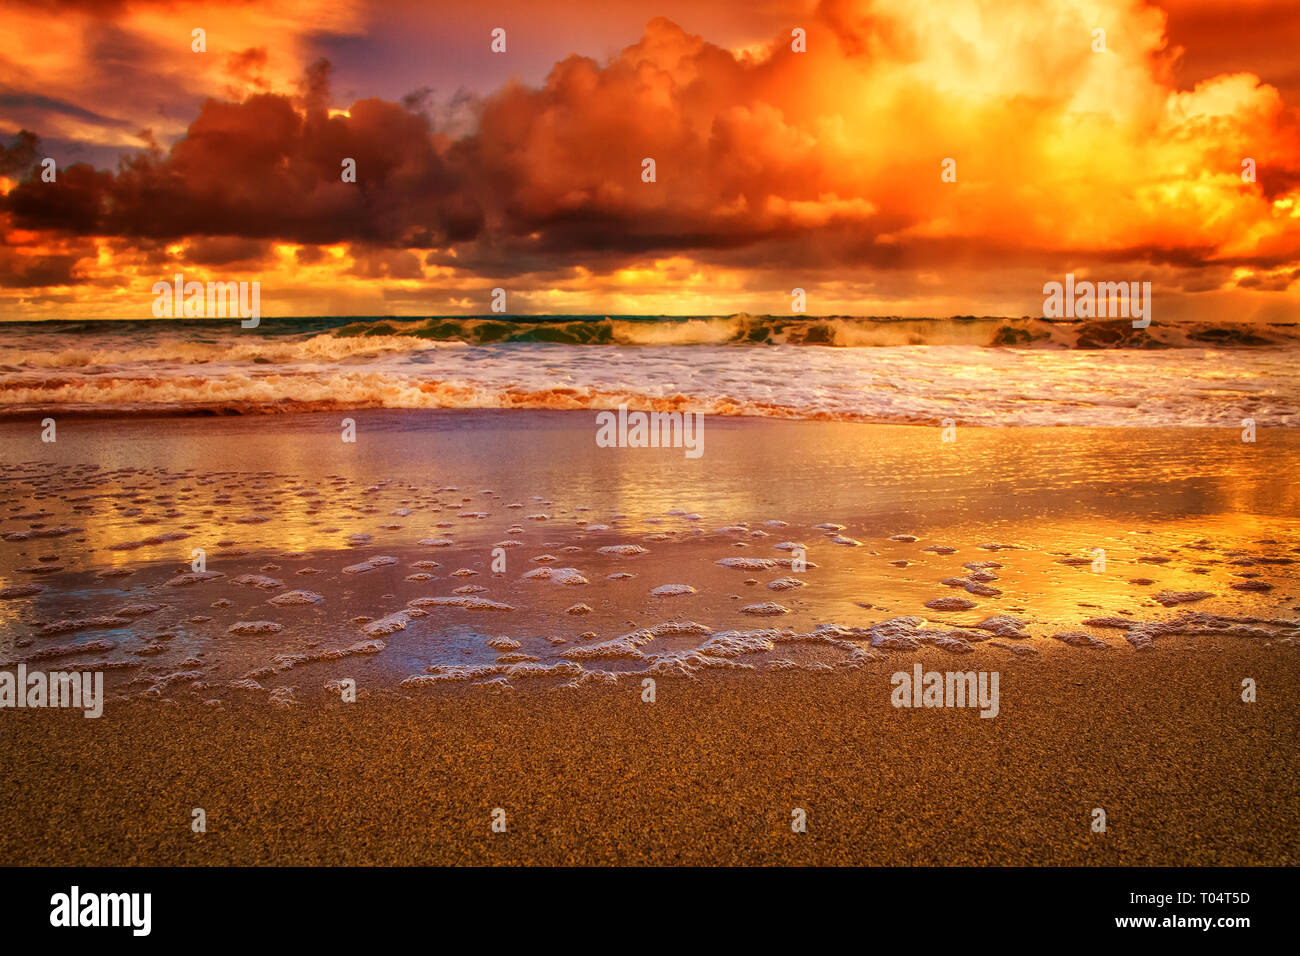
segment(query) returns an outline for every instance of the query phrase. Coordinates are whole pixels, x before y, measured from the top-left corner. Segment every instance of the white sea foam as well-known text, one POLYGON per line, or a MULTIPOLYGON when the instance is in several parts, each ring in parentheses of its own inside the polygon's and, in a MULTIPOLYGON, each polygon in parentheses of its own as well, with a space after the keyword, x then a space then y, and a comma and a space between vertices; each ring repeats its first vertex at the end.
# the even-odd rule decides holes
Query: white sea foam
MULTIPOLYGON (((1294 373, 1294 329, 1239 326, 1212 349, 1187 338, 1197 332, 1173 325, 1145 330, 1143 339, 1193 347, 1146 349, 985 348, 994 331, 977 323, 918 323, 905 335, 900 324, 844 319, 815 320, 827 331, 829 347, 784 344, 798 339, 798 323, 733 317, 660 323, 607 320, 612 348, 550 343, 444 343, 407 335, 338 336, 316 332, 250 336, 219 333, 196 340, 179 329, 150 324, 124 331, 118 323, 101 331, 78 325, 65 344, 48 329, 40 337, 16 325, 0 334, 0 406, 38 408, 59 405, 87 410, 150 411, 169 406, 276 411, 376 406, 400 408, 609 408, 623 402, 636 409, 905 423, 935 423, 950 417, 968 425, 1236 426, 1249 416, 1261 427, 1300 423, 1300 391, 1294 373), (725 346, 756 321, 772 326, 762 347, 725 346), (1234 348, 1231 363, 1217 359, 1230 336, 1276 342, 1275 347, 1234 348), (921 340, 966 344, 905 345, 924 326, 921 340), (557 387, 550 369, 565 368, 564 388, 557 387), (685 365, 681 344, 696 341, 685 365)), ((1034 333, 1045 343, 1066 346, 1084 334, 1077 329, 1039 323, 1034 333)))

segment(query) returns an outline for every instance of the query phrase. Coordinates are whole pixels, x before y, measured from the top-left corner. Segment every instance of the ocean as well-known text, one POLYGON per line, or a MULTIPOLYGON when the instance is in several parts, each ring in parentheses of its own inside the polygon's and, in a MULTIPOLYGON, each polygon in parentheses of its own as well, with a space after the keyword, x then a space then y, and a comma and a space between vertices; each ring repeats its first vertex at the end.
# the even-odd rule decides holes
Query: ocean
POLYGON ((31 418, 53 413, 84 416, 269 414, 356 408, 608 409, 616 406, 720 415, 905 424, 1007 426, 1194 427, 1290 426, 1300 422, 1300 388, 1297 384, 1300 324, 1243 325, 1206 323, 1132 328, 1130 322, 988 318, 912 319, 733 315, 689 317, 626 316, 369 318, 323 317, 266 319, 247 331, 231 320, 0 322, 0 418, 31 418))

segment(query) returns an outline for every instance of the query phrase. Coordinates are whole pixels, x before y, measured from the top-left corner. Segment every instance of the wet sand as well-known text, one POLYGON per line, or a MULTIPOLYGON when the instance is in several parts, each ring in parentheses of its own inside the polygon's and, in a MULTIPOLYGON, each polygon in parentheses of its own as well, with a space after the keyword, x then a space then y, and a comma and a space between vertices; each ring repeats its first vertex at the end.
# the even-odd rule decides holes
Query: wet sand
MULTIPOLYGON (((857 864, 1293 864, 1300 862, 1300 754, 1295 746, 1300 665, 1293 649, 1203 639, 1176 652, 1158 650, 1123 663, 1111 655, 1016 662, 1003 668, 1003 706, 998 719, 982 720, 972 711, 895 709, 888 704, 890 661, 832 675, 710 673, 704 679, 663 678, 654 704, 641 703, 638 687, 506 692, 460 685, 420 701, 372 701, 279 711, 248 704, 224 710, 133 701, 98 722, 64 714, 8 714, 0 751, 7 779, 0 805, 0 857, 20 864, 430 864, 434 863, 857 864), (1258 702, 1247 706, 1237 696, 1241 675, 1262 675, 1258 702), (207 811, 208 833, 192 834, 189 814, 196 805, 207 811), (1107 834, 1089 832, 1092 808, 1107 810, 1107 834), (790 832, 791 809, 808 812, 808 833, 790 832), (506 833, 490 831, 496 807, 506 810, 506 833)), ((927 651, 926 666, 942 666, 941 651, 927 651)))
POLYGON ((311 416, 207 422, 75 423, 39 458, 5 467, 2 484, 11 503, 0 519, 0 663, 104 669, 112 703, 139 696, 224 703, 252 693, 277 703, 325 695, 334 679, 414 693, 455 681, 606 681, 717 668, 849 668, 884 655, 934 645, 960 656, 983 644, 1002 657, 1140 650, 1195 634, 1236 633, 1244 641, 1294 638, 1300 535, 1287 468, 1295 445, 1289 432, 1269 432, 1258 447, 1222 431, 963 430, 953 445, 932 428, 713 420, 702 460, 684 459, 680 449, 597 449, 586 413, 380 413, 357 415, 357 444, 341 443, 332 419, 311 416))

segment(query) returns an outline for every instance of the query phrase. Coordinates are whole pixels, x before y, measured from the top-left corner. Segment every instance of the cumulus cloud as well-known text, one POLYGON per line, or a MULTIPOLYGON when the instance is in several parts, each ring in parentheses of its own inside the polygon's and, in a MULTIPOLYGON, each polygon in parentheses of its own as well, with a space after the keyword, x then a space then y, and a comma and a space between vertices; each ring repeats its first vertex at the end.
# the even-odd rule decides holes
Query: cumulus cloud
MULTIPOLYGON (((901 0, 825 0, 798 21, 807 32, 807 53, 794 52, 787 32, 744 50, 726 49, 666 18, 651 18, 640 38, 604 61, 574 54, 560 58, 540 85, 510 82, 476 103, 476 125, 465 134, 436 128, 426 109, 430 92, 333 104, 325 65, 317 64, 298 82, 267 92, 265 45, 240 48, 227 65, 250 92, 233 100, 207 99, 171 149, 137 150, 113 172, 76 164, 61 171, 57 189, 30 177, 11 188, 0 206, 10 228, 36 235, 182 243, 173 255, 206 265, 281 261, 275 244, 294 244, 293 261, 362 279, 472 281, 514 275, 591 277, 673 257, 742 276, 737 285, 789 286, 777 269, 833 280, 887 281, 908 297, 938 274, 1099 267, 1145 269, 1171 289, 1238 288, 1272 293, 1292 288, 1300 255, 1300 140, 1294 103, 1243 65, 1226 41, 1209 57, 1188 57, 1217 10, 1210 2, 1172 4, 1176 43, 1165 7, 1136 0, 1016 0, 917 4, 901 0), (357 160, 357 184, 340 181, 342 158, 357 160), (955 162, 956 182, 940 178, 943 160, 955 162), (1241 178, 1247 157, 1258 169, 1257 183, 1241 178), (642 181, 644 159, 655 162, 656 182, 642 181), (1105 30, 1105 51, 1094 49, 1097 29, 1105 30), (313 247, 341 245, 337 256, 313 247)), ((27 263, 24 273, 72 280, 73 271, 27 263)), ((28 140, 4 155, 12 167, 37 147, 28 140)))
POLYGON ((480 229, 482 213, 445 156, 445 145, 432 135, 425 119, 382 100, 358 100, 346 115, 331 116, 324 106, 310 105, 300 110, 288 95, 258 94, 236 104, 208 100, 186 133, 167 153, 141 152, 127 158, 115 173, 76 164, 63 171, 55 188, 37 178, 28 178, 9 193, 3 203, 20 228, 100 235, 172 239, 195 235, 272 239, 317 244, 357 239, 384 244, 432 245, 471 237, 480 229), (343 160, 354 160, 359 174, 355 185, 342 181, 343 160))

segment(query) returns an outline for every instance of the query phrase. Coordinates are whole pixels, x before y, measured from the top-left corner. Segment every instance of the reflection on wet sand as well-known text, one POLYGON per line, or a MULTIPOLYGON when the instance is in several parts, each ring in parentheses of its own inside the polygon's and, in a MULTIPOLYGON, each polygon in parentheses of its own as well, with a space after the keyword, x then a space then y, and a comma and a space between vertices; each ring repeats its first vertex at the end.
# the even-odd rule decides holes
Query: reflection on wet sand
POLYGON ((620 680, 631 674, 696 675, 707 669, 835 670, 930 648, 1002 659, 1175 647, 1181 635, 1296 643, 1294 564, 1300 551, 1294 484, 1284 480, 1295 442, 1286 432, 1246 446, 1233 431, 963 430, 957 442, 941 443, 937 429, 710 419, 708 455, 693 463, 671 449, 597 449, 590 414, 357 413, 359 444, 340 442, 334 416, 202 422, 128 422, 65 430, 59 443, 4 469, 0 554, 0 659, 9 664, 47 660, 108 672, 110 699, 137 696, 221 701, 252 693, 279 705, 308 700, 350 676, 368 693, 411 694, 449 681, 548 687, 620 680))

